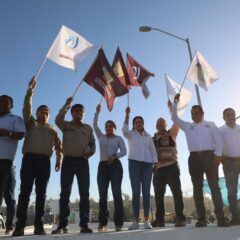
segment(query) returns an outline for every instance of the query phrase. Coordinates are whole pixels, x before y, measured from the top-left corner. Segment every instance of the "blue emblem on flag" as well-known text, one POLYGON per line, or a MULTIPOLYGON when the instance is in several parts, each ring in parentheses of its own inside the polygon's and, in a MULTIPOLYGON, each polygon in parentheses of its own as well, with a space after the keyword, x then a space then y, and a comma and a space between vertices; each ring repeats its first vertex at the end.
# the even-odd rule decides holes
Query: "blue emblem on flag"
POLYGON ((73 49, 77 47, 79 39, 77 39, 79 38, 74 36, 70 36, 65 40, 65 44, 70 48, 73 49))

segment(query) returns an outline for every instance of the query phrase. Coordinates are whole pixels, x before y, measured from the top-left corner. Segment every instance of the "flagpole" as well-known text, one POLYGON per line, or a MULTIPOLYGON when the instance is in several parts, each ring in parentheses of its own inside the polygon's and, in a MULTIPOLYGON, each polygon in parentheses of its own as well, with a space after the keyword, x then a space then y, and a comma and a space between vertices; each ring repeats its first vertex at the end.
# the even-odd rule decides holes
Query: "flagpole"
POLYGON ((102 95, 99 103, 99 105, 101 105, 103 100, 103 96, 102 95))
POLYGON ((127 94, 127 104, 129 108, 130 106, 130 100, 129 91, 127 94))
POLYGON ((42 63, 36 72, 34 76, 35 76, 35 81, 37 79, 42 69, 46 62, 47 58, 47 56, 45 56, 44 61, 43 59, 42 63))
POLYGON ((84 77, 79 83, 72 96, 73 99, 76 93, 79 89, 84 80, 84 77))

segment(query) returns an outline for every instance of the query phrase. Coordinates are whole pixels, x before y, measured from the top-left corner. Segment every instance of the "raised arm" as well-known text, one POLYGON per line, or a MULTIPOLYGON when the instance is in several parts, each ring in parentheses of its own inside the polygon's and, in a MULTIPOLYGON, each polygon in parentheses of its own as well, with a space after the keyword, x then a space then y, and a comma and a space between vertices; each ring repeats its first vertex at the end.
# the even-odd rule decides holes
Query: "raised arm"
POLYGON ((64 130, 65 125, 64 122, 65 117, 66 113, 71 106, 71 104, 73 100, 72 96, 71 98, 70 96, 66 101, 66 102, 62 108, 60 110, 55 119, 55 122, 58 127, 62 130, 64 130))
POLYGON ((99 104, 96 108, 96 110, 93 122, 93 128, 98 139, 99 138, 103 135, 103 134, 98 126, 98 120, 101 109, 101 104, 99 104))
POLYGON ((172 107, 172 118, 173 122, 177 125, 183 130, 185 131, 185 130, 187 126, 187 122, 184 121, 178 117, 177 110, 177 106, 179 102, 180 96, 180 94, 177 94, 174 99, 174 103, 172 107))
POLYGON ((35 89, 36 85, 36 81, 34 75, 31 80, 29 82, 27 93, 26 93, 24 101, 23 110, 22 109, 24 121, 26 124, 32 116, 32 98, 33 92, 35 89))
MULTIPOLYGON (((176 138, 179 131, 179 128, 177 124, 173 123, 173 124, 170 130, 171 137, 175 140, 173 141, 176 141, 176 138)), ((168 106, 170 114, 172 115, 172 103, 169 99, 168 101, 168 106)))
POLYGON ((130 133, 129 129, 129 125, 128 127, 129 123, 130 108, 131 107, 127 107, 125 111, 126 113, 123 127, 122 128, 123 135, 127 138, 128 138, 130 133))

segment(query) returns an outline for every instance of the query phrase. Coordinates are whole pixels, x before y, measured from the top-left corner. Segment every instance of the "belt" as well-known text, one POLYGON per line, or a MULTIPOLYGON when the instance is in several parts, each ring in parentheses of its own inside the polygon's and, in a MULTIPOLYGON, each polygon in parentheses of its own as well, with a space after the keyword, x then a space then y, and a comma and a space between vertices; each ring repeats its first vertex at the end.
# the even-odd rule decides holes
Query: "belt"
POLYGON ((23 155, 33 157, 38 157, 50 159, 50 156, 44 154, 34 153, 28 152, 23 155))
POLYGON ((190 152, 190 155, 195 156, 199 156, 211 153, 215 153, 214 152, 213 150, 206 150, 202 151, 198 151, 190 152))

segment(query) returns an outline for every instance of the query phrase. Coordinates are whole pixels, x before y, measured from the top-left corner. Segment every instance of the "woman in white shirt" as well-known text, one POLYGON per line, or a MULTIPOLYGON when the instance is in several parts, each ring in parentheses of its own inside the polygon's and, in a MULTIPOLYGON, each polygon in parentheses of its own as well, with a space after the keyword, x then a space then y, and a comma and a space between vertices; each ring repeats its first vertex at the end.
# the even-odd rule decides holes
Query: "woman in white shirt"
POLYGON ((107 200, 109 183, 111 182, 112 191, 114 202, 114 219, 115 227, 116 231, 121 231, 123 224, 123 205, 121 187, 123 172, 122 165, 119 159, 120 158, 126 155, 126 149, 125 144, 122 137, 115 135, 116 127, 115 123, 111 120, 108 120, 105 124, 105 128, 106 134, 102 133, 98 126, 98 120, 99 114, 101 110, 101 105, 99 104, 96 109, 93 125, 94 130, 99 142, 100 150, 100 162, 98 168, 97 180, 100 198, 99 201, 99 224, 98 231, 106 231, 108 222, 109 215, 107 205, 107 200))
POLYGON ((150 189, 151 185, 152 173, 153 164, 157 163, 157 155, 155 147, 153 141, 151 137, 144 129, 144 119, 140 116, 136 116, 133 120, 133 129, 129 131, 129 119, 130 109, 131 108, 127 107, 125 121, 122 130, 125 137, 127 138, 129 147, 129 153, 128 157, 129 161, 129 174, 131 183, 132 191, 132 204, 134 216, 134 222, 129 226, 129 230, 139 229, 139 221, 140 199, 140 192, 142 187, 143 200, 144 218, 144 229, 151 229, 152 227, 149 221, 150 197, 150 189))

